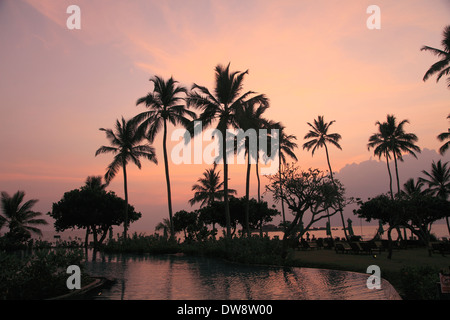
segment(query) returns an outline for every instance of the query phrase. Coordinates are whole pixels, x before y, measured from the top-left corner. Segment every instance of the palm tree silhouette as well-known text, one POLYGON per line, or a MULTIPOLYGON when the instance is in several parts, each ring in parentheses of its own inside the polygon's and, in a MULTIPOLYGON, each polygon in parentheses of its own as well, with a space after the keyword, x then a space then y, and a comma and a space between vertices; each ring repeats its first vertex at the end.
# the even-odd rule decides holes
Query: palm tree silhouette
POLYGON ((131 121, 127 121, 122 117, 121 121, 116 120, 115 130, 100 128, 99 130, 104 131, 112 146, 102 146, 96 151, 95 156, 104 153, 112 153, 115 155, 113 160, 108 166, 107 171, 104 177, 107 184, 114 178, 120 168, 123 170, 124 184, 124 191, 126 204, 125 209, 124 229, 123 236, 125 240, 127 238, 128 220, 128 198, 127 179, 126 166, 130 160, 141 170, 141 163, 139 158, 143 157, 157 164, 157 160, 154 148, 149 144, 139 145, 143 138, 137 131, 135 126, 131 121))
POLYGON ((43 213, 32 211, 32 207, 39 201, 34 199, 29 200, 22 204, 25 196, 25 191, 17 191, 12 197, 6 192, 1 192, 1 209, 2 209, 0 217, 0 230, 4 225, 8 225, 11 235, 16 235, 21 237, 24 235, 29 238, 32 232, 38 235, 42 236, 42 231, 34 226, 48 224, 46 220, 37 218, 43 213))
POLYGON ((144 104, 149 110, 141 113, 135 116, 132 121, 139 125, 138 131, 152 143, 157 133, 163 128, 163 150, 165 170, 166 183, 168 202, 169 220, 171 224, 171 236, 174 240, 175 234, 173 224, 173 216, 169 167, 167 152, 167 121, 175 125, 180 124, 186 128, 190 123, 193 117, 195 120, 196 114, 186 108, 182 95, 187 93, 187 89, 179 84, 172 77, 166 81, 161 77, 155 76, 149 80, 154 84, 154 90, 145 96, 138 99, 136 105, 144 104))
POLYGON ((158 223, 155 228, 156 231, 163 230, 163 237, 167 239, 168 233, 171 229, 171 223, 169 219, 165 218, 164 217, 163 221, 158 223))
MULTIPOLYGON (((308 133, 304 137, 304 139, 312 139, 303 144, 303 149, 307 149, 308 152, 312 149, 312 154, 314 157, 314 153, 317 148, 324 147, 326 152, 326 156, 332 182, 335 184, 333 173, 330 162, 328 150, 327 143, 330 143, 336 147, 340 150, 342 149, 338 141, 342 138, 340 134, 336 133, 328 133, 329 128, 335 121, 334 119, 328 123, 324 121, 324 117, 319 115, 317 119, 314 120, 314 124, 307 123, 311 128, 308 133)), ((343 226, 344 230, 345 237, 348 238, 347 231, 343 215, 343 211, 344 210, 340 209, 340 213, 343 226)), ((330 218, 328 216, 328 221, 330 218)))
MULTIPOLYGON (((433 160, 431 171, 432 172, 428 172, 424 170, 422 172, 427 178, 420 177, 419 180, 420 181, 427 184, 429 189, 429 192, 433 195, 446 200, 448 199, 450 192, 450 169, 449 162, 442 164, 440 159, 436 164, 433 160)), ((448 229, 450 235, 450 229, 449 218, 447 215, 446 220, 448 229)))
MULTIPOLYGON (((442 142, 446 140, 449 140, 441 146, 439 150, 440 154, 443 155, 445 155, 444 154, 450 146, 450 127, 447 132, 444 132, 438 135, 438 137, 437 137, 440 142, 442 142)), ((447 119, 450 119, 450 113, 447 117, 447 119)))
POLYGON ((429 190, 422 190, 424 183, 419 178, 416 182, 413 177, 404 182, 402 194, 410 196, 415 195, 419 195, 424 194, 429 190))
MULTIPOLYGON (((269 108, 268 100, 262 97, 263 101, 253 102, 247 102, 240 105, 236 110, 237 126, 244 131, 254 130, 256 141, 255 139, 256 145, 252 147, 250 144, 250 138, 247 136, 244 142, 244 146, 237 146, 240 147, 244 147, 247 155, 246 191, 245 225, 245 228, 248 236, 250 236, 249 221, 249 197, 250 181, 251 159, 253 158, 256 162, 256 167, 258 168, 259 155, 259 137, 258 130, 261 129, 266 128, 268 121, 262 117, 263 113, 269 108)), ((258 202, 260 202, 260 182, 258 169, 256 171, 258 183, 258 202)))
MULTIPOLYGON (((414 144, 419 140, 414 133, 406 133, 404 130, 404 125, 410 122, 407 120, 402 120, 398 125, 395 115, 387 115, 387 120, 382 124, 379 122, 375 123, 379 126, 379 132, 370 137, 368 146, 369 148, 377 146, 374 151, 374 154, 380 156, 384 152, 388 161, 390 157, 389 154, 392 153, 394 160, 396 175, 398 195, 401 193, 398 170, 398 160, 403 161, 403 153, 408 153, 412 155, 417 159, 415 152, 421 153, 421 151, 419 147, 414 144)), ((391 186, 391 196, 393 196, 392 187, 392 178, 390 178, 391 186)), ((389 169, 389 163, 388 165, 388 171, 389 169)))
MULTIPOLYGON (((299 146, 293 141, 298 139, 295 135, 288 135, 285 131, 285 127, 282 123, 278 122, 270 122, 269 127, 274 128, 279 130, 279 169, 278 173, 280 178, 280 184, 282 179, 282 165, 286 165, 287 161, 287 157, 289 157, 295 161, 299 161, 298 160, 293 150, 299 146)), ((283 198, 281 196, 282 216, 284 229, 286 226, 285 211, 283 198)), ((282 195, 282 188, 279 189, 282 195)))
MULTIPOLYGON (((188 201, 191 206, 197 203, 201 203, 200 208, 206 205, 210 205, 213 202, 217 200, 223 200, 224 196, 224 192, 223 188, 224 182, 220 178, 220 170, 218 173, 216 170, 216 164, 214 164, 213 168, 205 170, 202 177, 197 180, 197 183, 192 186, 192 191, 195 191, 193 198, 188 201)), ((230 194, 237 194, 236 190, 232 189, 228 189, 230 194)))
MULTIPOLYGON (((428 69, 423 78, 423 81, 425 81, 431 76, 437 73, 436 83, 444 76, 449 75, 450 71, 450 24, 444 28, 443 34, 443 38, 441 42, 443 49, 439 49, 427 46, 423 46, 420 51, 428 51, 442 59, 437 62, 435 63, 428 69)), ((450 76, 447 80, 447 85, 450 89, 450 76)))
MULTIPOLYGON (((248 91, 241 95, 243 87, 243 80, 248 71, 242 72, 238 71, 230 72, 229 68, 230 64, 225 67, 219 64, 215 68, 215 79, 214 96, 206 87, 194 84, 187 98, 188 106, 192 106, 202 111, 199 119, 205 127, 210 126, 214 120, 218 120, 217 128, 222 134, 222 146, 221 154, 223 163, 224 179, 224 200, 226 223, 227 233, 227 237, 231 237, 231 226, 228 195, 229 195, 228 180, 228 171, 227 156, 228 154, 225 141, 227 136, 225 131, 230 127, 236 127, 236 109, 249 97, 255 93, 252 91, 248 91)), ((259 101, 264 102, 265 98, 263 95, 258 95, 246 100, 250 103, 259 101)))
POLYGON ((107 186, 107 184, 102 182, 102 177, 100 176, 88 176, 85 181, 85 187, 88 188, 95 190, 105 190, 107 186))
POLYGON ((373 134, 369 137, 368 150, 372 148, 374 149, 374 155, 379 157, 380 160, 383 155, 386 159, 387 168, 389 176, 389 181, 390 193, 391 199, 393 199, 392 176, 389 163, 390 157, 390 143, 389 138, 391 134, 390 129, 386 123, 382 123, 378 121, 375 123, 378 127, 378 132, 373 134))

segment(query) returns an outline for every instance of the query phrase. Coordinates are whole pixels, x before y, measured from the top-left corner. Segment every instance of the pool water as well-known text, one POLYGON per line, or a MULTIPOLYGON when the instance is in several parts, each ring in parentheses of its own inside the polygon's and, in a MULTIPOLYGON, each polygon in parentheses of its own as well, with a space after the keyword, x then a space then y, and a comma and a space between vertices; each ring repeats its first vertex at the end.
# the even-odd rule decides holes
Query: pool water
MULTIPOLYGON (((92 276, 105 277, 114 281, 112 285, 91 292, 86 298, 91 299, 122 300, 368 300, 391 299, 396 293, 388 295, 385 289, 390 284, 383 281, 381 290, 368 289, 366 285, 369 274, 309 268, 258 266, 232 263, 209 258, 180 255, 161 255, 111 254, 97 253, 94 258, 91 253, 85 264, 84 272, 92 276)), ((392 293, 392 286, 388 291, 392 293)))

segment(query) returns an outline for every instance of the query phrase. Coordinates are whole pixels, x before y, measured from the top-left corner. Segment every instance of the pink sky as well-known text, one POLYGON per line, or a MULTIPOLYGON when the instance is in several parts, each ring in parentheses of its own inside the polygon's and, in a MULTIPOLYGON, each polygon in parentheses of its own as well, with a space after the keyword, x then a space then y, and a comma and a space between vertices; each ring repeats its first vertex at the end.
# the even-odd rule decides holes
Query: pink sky
MULTIPOLYGON (((339 171, 347 164, 365 162, 373 155, 366 147, 369 136, 376 131, 375 122, 384 120, 389 112, 410 122, 405 129, 418 135, 420 147, 437 151, 440 145, 435 136, 448 129, 449 93, 444 78, 437 85, 434 77, 424 83, 421 77, 438 58, 419 49, 424 45, 440 47, 443 27, 447 26, 450 7, 447 1, 404 0, 400 1, 277 1, 216 1, 212 0, 170 1, 83 1, 45 0, 35 1, 1 0, 0 5, 0 111, 0 190, 12 193, 20 189, 27 193, 27 198, 39 199, 36 209, 44 213, 69 190, 80 187, 88 175, 103 175, 112 155, 94 156, 95 150, 108 142, 99 127, 112 128, 117 117, 130 118, 145 109, 134 105, 136 100, 152 89, 148 79, 154 75, 174 78, 189 88, 194 82, 213 89, 214 65, 231 63, 231 70, 250 70, 243 88, 266 94, 272 103, 266 117, 283 123, 289 133, 298 136, 298 144, 302 145, 310 122, 320 114, 328 121, 336 120, 331 130, 342 135, 342 151, 331 148, 330 155, 334 171, 339 171), (381 30, 370 30, 366 27, 367 7, 376 3, 381 9, 381 30), (81 30, 68 30, 66 7, 76 3, 81 9, 81 30)), ((162 134, 154 142, 160 164, 144 163, 142 170, 129 166, 129 199, 144 216, 133 228, 152 231, 157 223, 168 216, 162 150, 162 134)), ((189 209, 187 202, 192 196, 191 187, 202 173, 205 165, 170 165, 174 210, 189 209)), ((314 157, 300 148, 296 151, 300 166, 326 168, 325 151, 319 150, 314 157)), ((231 185, 243 197, 245 188, 244 166, 233 165, 231 169, 231 185)), ((110 186, 118 195, 123 196, 122 177, 120 172, 110 186)), ((256 192, 252 179, 252 195, 256 192)))

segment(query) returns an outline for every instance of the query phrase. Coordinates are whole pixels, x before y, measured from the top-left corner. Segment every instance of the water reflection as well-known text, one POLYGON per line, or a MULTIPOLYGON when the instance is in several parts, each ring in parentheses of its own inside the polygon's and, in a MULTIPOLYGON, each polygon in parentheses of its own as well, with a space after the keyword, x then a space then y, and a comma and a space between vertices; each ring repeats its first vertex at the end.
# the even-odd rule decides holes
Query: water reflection
POLYGON ((93 276, 100 276, 115 280, 114 284, 88 296, 87 299, 97 299, 126 300, 130 299, 143 300, 157 300, 161 299, 174 300, 206 300, 210 299, 219 300, 279 300, 302 299, 384 299, 382 291, 375 292, 366 288, 366 282, 368 275, 338 271, 302 268, 289 268, 262 266, 253 266, 230 263, 219 260, 179 255, 164 255, 160 256, 121 254, 115 255, 89 252, 84 271, 93 276))

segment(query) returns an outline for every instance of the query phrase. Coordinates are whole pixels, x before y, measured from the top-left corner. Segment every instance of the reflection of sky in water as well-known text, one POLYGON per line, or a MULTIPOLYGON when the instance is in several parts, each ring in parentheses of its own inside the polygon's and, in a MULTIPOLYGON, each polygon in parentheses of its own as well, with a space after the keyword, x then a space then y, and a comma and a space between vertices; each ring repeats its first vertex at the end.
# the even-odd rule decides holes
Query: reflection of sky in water
POLYGON ((335 299, 385 299, 382 290, 369 290, 366 286, 366 282, 369 275, 347 272, 305 268, 289 268, 245 265, 198 257, 166 255, 159 256, 141 255, 109 255, 98 253, 95 260, 90 256, 85 266, 85 272, 94 276, 102 276, 116 281, 112 286, 101 290, 101 295, 96 291, 88 298, 117 300, 122 299, 147 300, 229 300, 248 300, 335 299))

